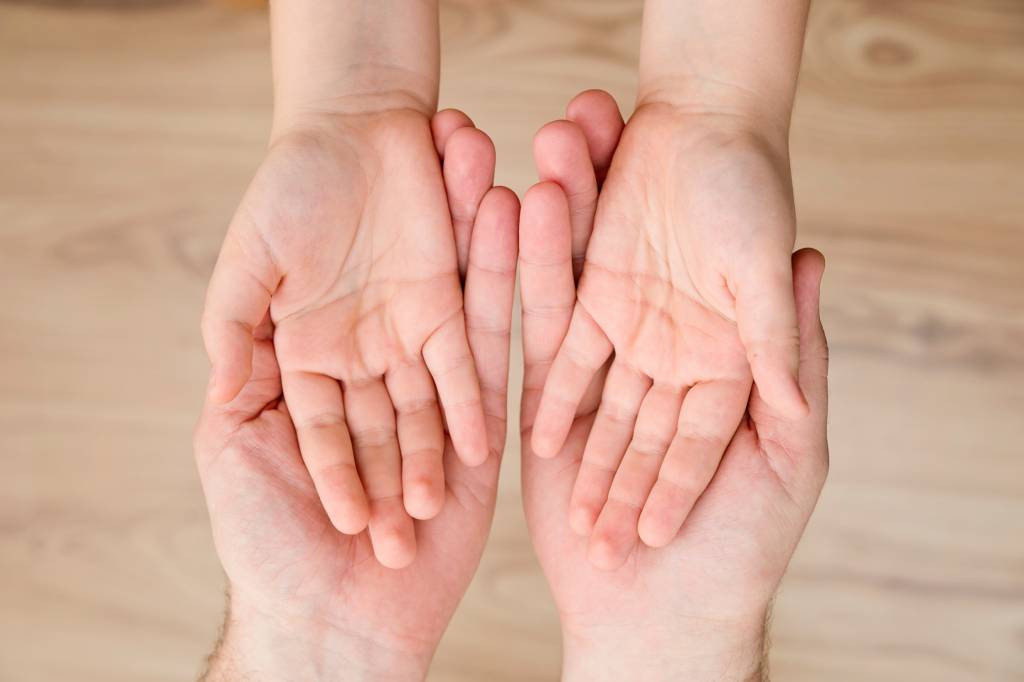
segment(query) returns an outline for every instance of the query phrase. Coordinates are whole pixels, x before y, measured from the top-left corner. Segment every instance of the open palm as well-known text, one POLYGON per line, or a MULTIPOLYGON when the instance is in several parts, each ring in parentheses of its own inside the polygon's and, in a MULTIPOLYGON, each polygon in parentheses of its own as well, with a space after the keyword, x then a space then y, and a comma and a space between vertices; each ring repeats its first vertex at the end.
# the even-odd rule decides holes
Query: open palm
MULTIPOLYGON (((803 418, 790 419, 764 401, 755 389, 740 427, 729 442, 719 469, 675 538, 665 548, 653 549, 641 543, 596 532, 589 540, 570 529, 568 517, 571 496, 600 414, 599 407, 613 370, 601 369, 581 400, 560 453, 554 458, 535 457, 529 444, 549 367, 558 351, 559 326, 563 334, 569 327, 574 295, 571 263, 570 204, 559 186, 544 182, 529 190, 523 202, 520 236, 525 378, 522 410, 524 503, 532 539, 559 610, 567 638, 586 642, 597 652, 604 646, 621 653, 628 642, 647 642, 668 652, 684 645, 683 634, 704 640, 699 653, 712 651, 715 632, 742 632, 757 640, 770 601, 817 499, 827 471, 826 414, 827 351, 818 316, 818 289, 823 266, 821 255, 808 249, 793 256, 801 345, 800 378, 812 412, 803 418), (607 558, 616 556, 613 568, 607 558)), ((637 679, 655 679, 636 669, 631 675, 637 679)))
MULTIPOLYGON (((445 504, 433 519, 415 522, 417 553, 411 564, 398 570, 385 567, 375 559, 370 534, 347 535, 337 531, 323 507, 315 483, 300 454, 300 441, 293 426, 294 411, 284 392, 274 346, 281 334, 268 319, 256 327, 252 374, 237 397, 224 406, 208 400, 196 432, 196 454, 218 550, 230 582, 232 598, 288 624, 289 616, 343 633, 380 653, 417 661, 425 666, 479 562, 493 513, 500 457, 504 444, 509 331, 514 284, 517 200, 506 188, 488 190, 475 214, 465 280, 466 312, 472 322, 468 339, 478 368, 487 422, 487 459, 479 466, 469 467, 457 457, 451 438, 444 438, 445 504)), ((451 135, 448 149, 490 158, 493 172, 493 150, 483 134, 469 128, 451 135)), ((465 196, 465 187, 449 188, 453 197, 465 196)))
POLYGON ((538 133, 535 149, 542 178, 558 181, 569 195, 574 256, 585 253, 575 310, 544 389, 531 442, 536 453, 549 458, 561 449, 581 400, 599 372, 607 371, 603 393, 573 496, 572 525, 581 535, 595 532, 619 538, 617 551, 605 558, 610 568, 626 556, 622 550, 637 537, 653 547, 669 544, 712 477, 745 412, 754 371, 763 394, 803 402, 798 387, 790 394, 779 388, 789 376, 774 353, 767 354, 755 335, 765 332, 761 317, 772 316, 772 331, 784 335, 795 353, 798 341, 785 331, 793 311, 777 313, 786 303, 764 300, 781 281, 793 306, 789 257, 793 234, 769 234, 761 225, 791 213, 791 196, 783 172, 755 147, 731 143, 665 105, 644 105, 635 112, 625 129, 613 100, 605 93, 589 92, 570 104, 570 121, 552 124, 538 133), (585 169, 588 148, 612 159, 598 197, 597 190, 605 169, 585 169), (775 251, 785 254, 783 268, 773 266, 775 251), (752 295, 751 279, 761 287, 752 295))
POLYGON ((274 143, 237 212, 227 236, 211 282, 204 319, 204 335, 214 368, 213 398, 220 403, 231 399, 250 375, 254 329, 269 315, 274 327, 274 342, 283 388, 304 461, 329 518, 337 529, 353 535, 368 525, 378 558, 392 566, 407 564, 415 548, 412 519, 436 516, 444 500, 442 405, 455 450, 467 464, 479 464, 489 452, 479 387, 466 335, 456 249, 450 213, 428 117, 415 111, 398 110, 367 116, 336 116, 285 134, 274 143))

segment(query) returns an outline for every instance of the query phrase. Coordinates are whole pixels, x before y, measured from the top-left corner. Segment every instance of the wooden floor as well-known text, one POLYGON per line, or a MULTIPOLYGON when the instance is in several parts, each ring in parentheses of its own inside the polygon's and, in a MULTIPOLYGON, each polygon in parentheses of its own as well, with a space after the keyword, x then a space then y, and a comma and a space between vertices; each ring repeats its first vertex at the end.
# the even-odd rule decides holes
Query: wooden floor
MULTIPOLYGON (((207 369, 197 329, 202 292, 227 220, 261 154, 269 122, 268 31, 263 10, 175 1, 0 3, 0 540, 0 679, 4 682, 141 682, 191 679, 220 622, 223 588, 190 451, 190 433, 207 369)), ((772 661, 776 680, 937 682, 1024 680, 1024 3, 1014 0, 816 0, 792 137, 802 243, 818 246, 829 258, 824 315, 833 350, 832 475, 777 603, 772 661)), ((521 191, 532 181, 529 136, 579 89, 603 86, 628 105, 633 95, 640 8, 639 0, 463 0, 444 3, 444 105, 462 106, 496 139, 499 181, 521 191)), ((481 569, 438 654, 430 679, 442 681, 557 680, 560 641, 554 614, 529 544, 519 503, 516 441, 511 439, 494 531, 481 569)))

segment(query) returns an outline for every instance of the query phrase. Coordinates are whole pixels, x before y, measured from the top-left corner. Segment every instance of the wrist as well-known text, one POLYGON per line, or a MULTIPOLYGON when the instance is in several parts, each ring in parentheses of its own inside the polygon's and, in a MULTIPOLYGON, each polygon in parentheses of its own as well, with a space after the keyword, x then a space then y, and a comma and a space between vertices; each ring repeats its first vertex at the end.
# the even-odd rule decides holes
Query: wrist
POLYGON ((696 620, 669 624, 645 624, 639 627, 631 626, 594 627, 564 632, 563 680, 567 682, 581 681, 596 682, 630 679, 641 679, 653 682, 684 680, 692 681, 757 682, 767 679, 766 643, 766 626, 763 618, 745 623, 696 620))
POLYGON ((413 653, 386 646, 377 641, 341 629, 327 619, 311 614, 296 615, 279 612, 270 613, 232 595, 221 639, 211 657, 203 682, 289 682, 293 681, 314 682, 333 680, 359 681, 384 680, 398 682, 424 680, 433 652, 413 653))
POLYGON ((326 119, 375 115, 391 111, 410 111, 419 113, 428 118, 436 112, 438 87, 436 79, 431 83, 427 77, 420 79, 409 76, 404 84, 398 79, 391 83, 364 83, 357 80, 341 83, 325 88, 325 95, 306 93, 300 96, 292 93, 275 95, 274 111, 272 125, 272 138, 280 137, 283 132, 304 127, 326 119))
POLYGON ((436 108, 439 84, 439 22, 437 0, 341 0, 324 4, 315 0, 289 0, 271 3, 272 54, 275 128, 288 126, 307 117, 325 114, 369 114, 396 109, 412 109, 431 116, 436 108))
POLYGON ((637 109, 662 107, 669 109, 677 116, 686 121, 687 125, 698 130, 707 129, 739 135, 756 136, 787 146, 788 142, 792 109, 790 101, 776 101, 735 85, 722 83, 711 79, 694 78, 685 79, 669 78, 641 84, 637 99, 637 109))

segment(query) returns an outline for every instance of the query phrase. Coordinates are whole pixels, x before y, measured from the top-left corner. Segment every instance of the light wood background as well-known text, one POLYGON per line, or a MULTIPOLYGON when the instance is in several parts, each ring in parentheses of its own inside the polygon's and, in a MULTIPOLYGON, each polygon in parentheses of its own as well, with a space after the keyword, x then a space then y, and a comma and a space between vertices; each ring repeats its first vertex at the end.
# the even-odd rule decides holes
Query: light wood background
MULTIPOLYGON (((0 3, 0 679, 4 682, 188 680, 195 675, 220 623, 223 585, 190 452, 190 437, 207 370, 197 329, 202 293, 227 220, 262 152, 269 121, 268 31, 263 10, 194 2, 53 2, 0 3)), ((777 603, 772 664, 778 681, 1024 681, 1024 3, 1019 0, 818 0, 813 13, 792 137, 802 244, 814 244, 829 257, 824 314, 833 352, 832 474, 777 603)), ((463 0, 444 3, 444 104, 464 107, 497 141, 499 181, 521 191, 532 181, 529 136, 581 88, 609 88, 628 109, 633 93, 640 7, 639 0, 463 0)), ((497 517, 483 565, 436 658, 431 680, 557 680, 560 647, 554 614, 526 535, 519 503, 516 440, 511 438, 497 517)))

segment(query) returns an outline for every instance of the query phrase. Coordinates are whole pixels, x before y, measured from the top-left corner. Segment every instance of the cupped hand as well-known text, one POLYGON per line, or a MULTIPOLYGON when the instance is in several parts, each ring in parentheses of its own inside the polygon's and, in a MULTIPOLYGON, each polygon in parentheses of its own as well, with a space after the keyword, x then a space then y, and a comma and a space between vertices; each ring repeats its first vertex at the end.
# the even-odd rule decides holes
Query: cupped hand
MULTIPOLYGON (((366 114, 327 115, 304 119, 278 134, 231 223, 210 284, 203 319, 204 339, 213 365, 212 402, 227 405, 251 377, 256 330, 269 319, 283 389, 303 459, 329 518, 338 530, 353 535, 368 526, 378 559, 391 567, 409 563, 416 548, 412 520, 434 518, 445 499, 443 453, 445 423, 459 457, 468 465, 480 464, 489 454, 479 383, 466 334, 459 274, 459 253, 464 267, 468 244, 465 228, 455 234, 429 118, 419 111, 401 108, 366 114)), ((451 207, 464 213, 476 207, 492 179, 478 172, 457 189, 451 207)), ((489 162, 493 176, 493 149, 488 141, 478 156, 461 162, 469 172, 489 162)))
MULTIPOLYGON (((569 330, 576 300, 573 271, 574 241, 587 231, 575 231, 573 206, 562 185, 548 181, 532 187, 524 197, 520 221, 520 277, 525 371, 522 410, 523 476, 524 504, 531 537, 560 613, 565 641, 565 679, 752 679, 761 664, 765 619, 769 604, 815 504, 827 472, 827 348, 818 313, 819 287, 824 264, 821 254, 807 249, 792 256, 799 339, 799 377, 810 413, 795 418, 768 403, 756 387, 713 478, 670 543, 657 550, 637 541, 635 533, 617 536, 597 530, 587 539, 570 528, 569 508, 608 397, 615 365, 599 369, 575 409, 564 445, 554 458, 536 457, 531 445, 541 396, 555 364, 562 336, 569 330)), ((611 149, 592 130, 613 131, 613 117, 592 110, 580 120, 598 177, 607 167, 611 149)))
MULTIPOLYGON (((374 558, 379 538, 371 531, 349 536, 337 531, 322 504, 314 479, 300 453, 301 430, 292 427, 296 411, 283 390, 276 343, 280 337, 269 318, 255 328, 253 371, 239 394, 225 405, 208 399, 196 431, 195 450, 218 551, 230 583, 231 606, 225 644, 240 667, 253 664, 270 640, 302 640, 308 648, 287 676, 273 677, 271 670, 260 671, 274 679, 316 679, 307 669, 321 665, 326 678, 382 679, 422 678, 442 633, 478 565, 493 514, 500 458, 504 446, 509 333, 516 265, 518 200, 510 190, 494 187, 475 200, 480 177, 491 178, 494 152, 487 137, 456 112, 443 112, 434 118, 439 147, 446 152, 445 172, 451 201, 459 203, 459 224, 467 249, 464 292, 469 344, 481 384, 486 426, 486 461, 472 468, 458 457, 451 437, 443 440, 445 504, 432 519, 414 522, 418 550, 412 562, 400 569, 387 568, 374 558)), ((286 653, 269 658, 268 666, 289 663, 286 653)))
POLYGON ((625 128, 613 99, 605 93, 590 90, 571 102, 567 120, 549 124, 536 135, 535 154, 541 179, 559 183, 569 200, 573 258, 579 278, 578 300, 543 392, 531 438, 532 449, 544 458, 556 455, 564 444, 580 404, 598 373, 608 372, 571 505, 572 526, 577 532, 614 538, 607 555, 595 558, 610 569, 623 561, 636 538, 654 547, 670 543, 712 477, 746 410, 753 377, 766 401, 788 417, 804 416, 807 407, 796 380, 798 344, 792 288, 793 207, 785 152, 734 127, 732 121, 692 115, 664 104, 641 104, 625 128))

